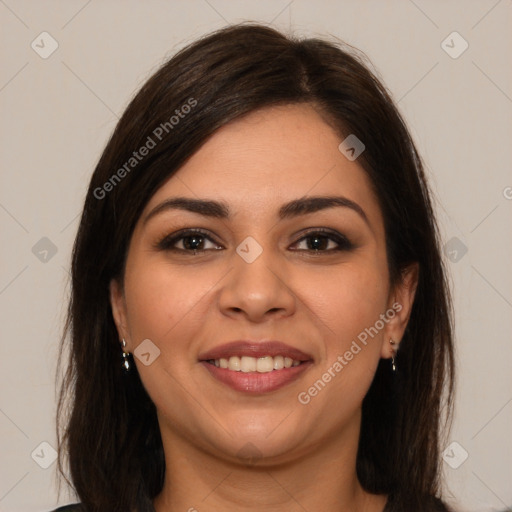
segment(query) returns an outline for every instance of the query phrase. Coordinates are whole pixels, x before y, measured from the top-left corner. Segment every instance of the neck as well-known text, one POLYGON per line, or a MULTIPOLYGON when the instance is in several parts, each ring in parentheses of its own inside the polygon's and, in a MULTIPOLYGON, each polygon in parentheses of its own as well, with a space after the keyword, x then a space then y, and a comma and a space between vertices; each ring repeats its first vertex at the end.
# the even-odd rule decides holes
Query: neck
POLYGON ((356 474, 356 460, 360 418, 351 425, 347 426, 343 435, 339 433, 315 446, 311 446, 293 459, 273 464, 267 461, 249 465, 240 464, 206 453, 161 425, 166 463, 165 483, 161 493, 154 500, 155 512, 199 511, 252 512, 264 510, 268 512, 303 512, 307 510, 321 510, 325 512, 349 511, 354 512, 382 512, 386 502, 386 496, 369 494, 361 487, 356 474))

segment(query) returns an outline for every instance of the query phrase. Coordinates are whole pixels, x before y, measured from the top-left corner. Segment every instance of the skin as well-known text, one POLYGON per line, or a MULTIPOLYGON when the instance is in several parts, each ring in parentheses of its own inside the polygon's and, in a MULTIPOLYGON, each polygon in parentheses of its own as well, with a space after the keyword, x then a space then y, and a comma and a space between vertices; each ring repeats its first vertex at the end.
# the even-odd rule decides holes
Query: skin
MULTIPOLYGON (((166 459, 166 481, 154 504, 156 512, 194 511, 350 511, 382 512, 387 497, 366 493, 358 482, 355 469, 362 401, 371 383, 380 358, 392 358, 391 338, 399 344, 409 317, 417 281, 417 267, 411 267, 400 284, 392 288, 389 280, 382 213, 365 172, 356 160, 351 162, 337 149, 342 139, 311 105, 268 107, 222 127, 152 196, 136 226, 130 244, 123 284, 113 280, 110 288, 113 313, 119 336, 127 341, 126 351, 133 352, 142 341, 149 338, 160 350, 160 356, 147 367, 134 357, 141 379, 156 406, 166 459), (213 378, 198 360, 199 353, 235 339, 279 339, 312 355, 314 364, 296 380, 271 393, 254 397, 232 389, 213 378), (397 301, 403 307, 306 406, 296 398, 318 380, 365 328, 370 327, 397 301), (281 204, 307 196, 343 195, 363 208, 369 223, 351 208, 335 207, 284 220, 276 216, 281 204), (175 196, 225 201, 232 212, 230 219, 216 219, 181 210, 165 210, 144 224, 143 219, 158 203, 175 196), (183 228, 203 228, 212 236, 203 240, 204 252, 182 253, 155 249, 160 239, 183 228), (328 238, 315 256, 304 230, 325 227, 345 235, 356 247, 351 250, 332 251, 338 242, 328 238), (248 235, 254 238, 264 250, 256 260, 248 264, 235 250, 248 235), (251 464, 236 454, 250 442, 256 459, 251 464)), ((190 238, 176 241, 175 246, 183 249, 190 238)))

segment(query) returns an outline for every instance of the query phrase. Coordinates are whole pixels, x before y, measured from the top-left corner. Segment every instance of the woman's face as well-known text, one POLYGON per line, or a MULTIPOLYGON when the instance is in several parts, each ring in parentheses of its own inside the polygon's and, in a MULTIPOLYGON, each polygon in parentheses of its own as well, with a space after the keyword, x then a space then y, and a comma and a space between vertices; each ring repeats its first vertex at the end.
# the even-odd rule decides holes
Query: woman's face
POLYGON ((119 336, 125 338, 143 383, 156 406, 163 438, 174 438, 221 458, 267 457, 273 461, 285 461, 314 450, 343 431, 358 432, 361 405, 381 357, 391 358, 393 348, 388 339, 402 339, 415 287, 406 285, 391 290, 388 273, 383 218, 368 177, 356 160, 350 162, 338 148, 342 140, 310 105, 292 105, 262 109, 220 129, 152 196, 136 226, 129 246, 123 292, 114 280, 111 287, 111 300, 119 336), (185 200, 171 208, 158 207, 174 198, 221 203, 201 206, 202 213, 187 209, 185 200), (318 200, 312 198, 337 198, 338 203, 318 200), (288 347, 263 343, 276 340, 288 347))

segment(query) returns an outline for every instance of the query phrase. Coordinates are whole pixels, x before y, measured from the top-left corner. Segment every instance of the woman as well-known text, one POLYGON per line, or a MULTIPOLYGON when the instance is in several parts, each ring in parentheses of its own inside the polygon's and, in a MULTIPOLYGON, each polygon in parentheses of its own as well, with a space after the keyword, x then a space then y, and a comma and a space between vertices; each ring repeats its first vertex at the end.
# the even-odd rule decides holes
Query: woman
POLYGON ((446 510, 439 490, 441 428, 449 417, 453 385, 452 305, 440 254, 438 233, 422 164, 405 125, 391 99, 359 53, 345 45, 314 39, 295 40, 258 24, 242 24, 222 29, 183 49, 150 78, 126 109, 92 176, 74 248, 72 263, 72 293, 65 330, 71 334, 69 361, 59 400, 59 469, 64 476, 64 454, 68 455, 72 483, 83 505, 58 510, 117 511, 362 511, 373 512, 446 510))

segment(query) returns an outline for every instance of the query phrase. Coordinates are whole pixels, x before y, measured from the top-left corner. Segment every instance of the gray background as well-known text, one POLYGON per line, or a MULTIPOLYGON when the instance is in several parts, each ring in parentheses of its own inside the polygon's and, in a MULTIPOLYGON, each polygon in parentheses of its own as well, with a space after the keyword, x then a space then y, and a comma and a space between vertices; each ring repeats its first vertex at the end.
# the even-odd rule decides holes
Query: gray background
MULTIPOLYGON (((459 372, 456 414, 443 463, 448 496, 453 495, 464 511, 502 510, 512 505, 512 393, 511 376, 512 240, 510 234, 512 199, 511 152, 512 116, 512 0, 450 1, 403 0, 387 1, 230 1, 226 0, 160 1, 44 1, 0 0, 1 44, 0 101, 2 145, 0 195, 1 249, 0 296, 2 333, 0 359, 0 511, 42 511, 56 506, 55 467, 48 444, 56 448, 54 423, 56 354, 68 291, 70 252, 88 182, 100 153, 128 101, 152 71, 179 49, 208 31, 242 20, 262 21, 299 35, 336 36, 366 52, 398 103, 427 166, 441 224, 445 255, 455 290, 457 361, 459 372), (51 49, 51 39, 39 35, 46 30, 59 46, 47 59, 39 55, 51 49), (451 58, 463 49, 464 39, 470 45, 459 57, 451 58)), ((63 494, 61 504, 75 500, 63 494)))

